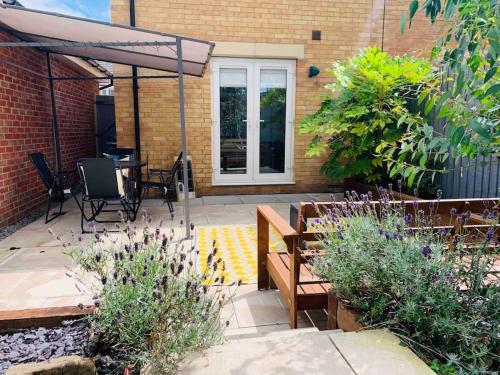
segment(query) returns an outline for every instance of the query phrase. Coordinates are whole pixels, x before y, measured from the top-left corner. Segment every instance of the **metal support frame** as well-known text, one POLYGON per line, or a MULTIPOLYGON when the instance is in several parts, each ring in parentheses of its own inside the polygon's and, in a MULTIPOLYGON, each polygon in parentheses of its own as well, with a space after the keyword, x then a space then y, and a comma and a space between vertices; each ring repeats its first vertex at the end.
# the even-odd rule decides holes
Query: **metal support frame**
POLYGON ((58 173, 62 172, 61 154, 60 145, 59 133, 57 113, 55 93, 54 86, 54 82, 52 74, 52 70, 50 52, 46 52, 46 56, 48 73, 48 77, 50 89, 51 100, 52 118, 53 116, 52 123, 55 152, 56 169, 58 173))
MULTIPOLYGON (((132 83, 133 99, 134 121, 134 136, 136 156, 137 160, 141 161, 141 151, 140 128, 139 105, 137 70, 137 66, 133 65, 132 68, 132 83)), ((136 26, 135 11, 135 0, 129 0, 130 26, 134 27, 136 26)), ((138 187, 139 193, 141 196, 142 183, 142 179, 141 170, 138 173, 138 187)))
POLYGON ((59 41, 55 42, 0 42, 0 47, 31 47, 35 48, 52 47, 137 47, 150 47, 173 46, 175 45, 175 42, 165 42, 157 41, 149 42, 145 41, 129 42, 85 42, 63 41, 59 41))
POLYGON ((187 136, 185 120, 185 103, 184 90, 183 71, 182 48, 182 39, 177 37, 177 65, 179 78, 178 81, 179 103, 180 122, 182 141, 183 163, 184 201, 186 235, 186 239, 191 237, 191 230, 189 206, 189 187, 188 164, 187 141, 187 136))
POLYGON ((136 76, 138 77, 130 76, 120 76, 98 77, 53 77, 53 81, 76 81, 80 80, 84 81, 95 80, 119 80, 142 79, 166 79, 171 78, 175 79, 178 78, 178 75, 147 75, 145 76, 136 76))

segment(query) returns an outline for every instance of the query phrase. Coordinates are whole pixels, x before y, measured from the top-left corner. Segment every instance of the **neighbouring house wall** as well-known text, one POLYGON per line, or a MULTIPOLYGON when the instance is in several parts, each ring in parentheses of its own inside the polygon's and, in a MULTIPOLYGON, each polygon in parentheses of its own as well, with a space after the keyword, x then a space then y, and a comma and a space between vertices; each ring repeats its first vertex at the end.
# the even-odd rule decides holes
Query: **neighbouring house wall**
MULTIPOLYGON (((45 188, 28 158, 28 153, 44 152, 53 169, 55 164, 52 127, 51 100, 48 80, 26 71, 4 64, 0 61, 0 227, 13 223, 45 203, 47 197, 45 188)), ((98 89, 98 83, 93 81, 63 81, 55 83, 63 169, 68 171, 75 170, 77 159, 95 155, 94 99, 98 89)), ((0 60, 12 62, 34 71, 47 77, 46 55, 38 50, 23 48, 0 48, 0 60)), ((78 76, 82 75, 75 65, 61 57, 52 55, 53 76, 78 76)), ((14 41, 13 37, 0 30, 0 41, 14 41)))
MULTIPOLYGON (((361 48, 372 45, 381 45, 384 0, 333 1, 275 0, 243 0, 239 1, 205 0, 192 1, 176 0, 142 0, 136 3, 136 23, 138 27, 220 42, 270 43, 277 44, 299 44, 304 46, 304 58, 297 60, 294 150, 294 185, 238 186, 212 186, 212 159, 211 86, 210 68, 204 78, 185 77, 186 110, 188 134, 188 148, 193 161, 197 192, 202 195, 243 193, 248 194, 311 191, 324 191, 331 182, 321 175, 322 159, 305 157, 305 151, 310 138, 297 133, 297 122, 305 116, 317 110, 321 100, 317 94, 324 91, 323 86, 332 79, 325 73, 333 59, 344 59, 354 54, 361 48), (307 78, 307 70, 313 64, 321 69, 320 75, 314 78, 307 78), (311 40, 311 30, 322 30, 322 41, 311 40)), ((141 80, 139 84, 139 97, 142 158, 148 157, 153 167, 168 167, 181 148, 181 137, 179 123, 177 82, 173 80, 141 80)), ((401 14, 409 5, 410 0, 386 0, 384 44, 385 50, 392 53, 407 53, 426 56, 437 38, 438 28, 430 26, 427 20, 417 17, 409 31, 401 36, 399 28, 401 14)), ((115 86, 117 133, 119 145, 125 147, 134 147, 132 82, 120 81, 115 86)), ((129 0, 111 0, 111 12, 113 23, 129 24, 129 0)), ((130 68, 115 66, 115 73, 130 74, 130 68)), ((143 74, 148 71, 139 69, 143 74)))

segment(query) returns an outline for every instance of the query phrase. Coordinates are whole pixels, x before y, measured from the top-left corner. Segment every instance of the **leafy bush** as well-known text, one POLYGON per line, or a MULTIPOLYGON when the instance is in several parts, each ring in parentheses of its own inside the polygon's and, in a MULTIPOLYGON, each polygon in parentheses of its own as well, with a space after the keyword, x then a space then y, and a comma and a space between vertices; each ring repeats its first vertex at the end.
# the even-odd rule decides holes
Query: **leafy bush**
MULTIPOLYGON (((421 90, 435 80, 433 68, 427 60, 405 56, 391 56, 376 47, 364 49, 356 56, 345 62, 335 61, 329 73, 336 81, 326 86, 334 94, 322 103, 321 107, 315 114, 305 117, 300 123, 300 134, 315 134, 306 153, 310 156, 317 156, 328 149, 329 157, 322 169, 325 175, 333 179, 342 179, 348 177, 361 176, 371 182, 379 182, 397 155, 393 154, 382 155, 386 148, 394 145, 398 145, 408 129, 418 127, 429 129, 425 119, 419 112, 415 100, 421 90)), ((414 179, 410 176, 406 176, 410 180, 414 179)), ((410 187, 413 181, 409 181, 410 187)))
POLYGON ((222 261, 216 257, 217 249, 213 248, 206 273, 200 273, 196 267, 196 249, 189 245, 191 241, 183 241, 180 229, 163 228, 161 222, 152 232, 147 224, 148 218, 144 216, 146 223, 144 230, 138 230, 130 224, 126 224, 118 240, 112 240, 107 232, 101 234, 95 233, 91 244, 71 251, 70 255, 86 270, 95 274, 101 287, 95 297, 96 313, 90 317, 96 340, 96 351, 100 354, 107 353, 120 365, 114 370, 118 373, 126 367, 136 372, 146 364, 152 364, 158 374, 173 373, 182 359, 190 352, 206 348, 221 341, 223 328, 220 319, 221 308, 229 296, 224 296, 222 287, 208 287, 214 283, 223 284, 223 280, 212 280, 215 270, 225 267, 222 261))
MULTIPOLYGON (((422 13, 434 23, 440 18, 443 22, 442 33, 432 51, 431 55, 441 66, 446 75, 446 86, 443 90, 440 85, 427 88, 421 92, 419 100, 424 101, 426 108, 435 110, 438 119, 445 121, 443 132, 436 129, 424 132, 421 128, 413 128, 406 136, 406 147, 401 154, 416 154, 416 160, 423 158, 438 158, 443 162, 450 156, 455 158, 464 157, 473 160, 479 156, 487 157, 500 154, 500 75, 499 70, 500 42, 500 25, 498 21, 500 14, 500 3, 496 0, 450 0, 428 1, 410 0, 409 10, 402 15, 401 24, 402 32, 409 19, 409 25, 418 12, 422 13)), ((420 165, 396 163, 397 173, 409 170, 413 173, 420 174, 426 172, 420 165)))
MULTIPOLYGON (((390 329, 416 351, 429 359, 435 359, 431 366, 442 374, 449 374, 455 371, 460 374, 491 374, 500 364, 498 348, 500 344, 500 284, 498 278, 487 281, 488 272, 498 255, 498 242, 493 249, 487 247, 494 236, 494 227, 489 229, 479 247, 468 247, 464 244, 480 234, 475 232, 450 235, 449 231, 432 229, 436 216, 437 205, 430 208, 433 213, 426 217, 416 201, 413 212, 405 212, 400 204, 389 204, 387 193, 383 194, 380 220, 365 196, 358 201, 352 197, 347 201, 344 209, 335 209, 327 215, 323 216, 319 225, 336 228, 327 235, 327 256, 315 258, 314 264, 315 272, 331 282, 333 291, 346 304, 360 313, 363 324, 367 327, 386 327, 390 329), (452 241, 453 249, 446 247, 452 241)), ((490 207, 486 215, 498 220, 497 212, 490 207)), ((454 219, 465 223, 470 215, 466 213, 454 219)))

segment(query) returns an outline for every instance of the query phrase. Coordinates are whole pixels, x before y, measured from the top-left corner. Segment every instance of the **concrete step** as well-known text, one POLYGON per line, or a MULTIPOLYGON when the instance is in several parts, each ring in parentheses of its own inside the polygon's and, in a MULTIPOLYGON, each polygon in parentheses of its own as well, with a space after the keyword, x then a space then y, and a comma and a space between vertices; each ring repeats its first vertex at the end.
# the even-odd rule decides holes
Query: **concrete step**
POLYGON ((180 373, 194 375, 261 375, 301 375, 305 374, 330 375, 436 375, 410 349, 399 345, 399 339, 388 331, 380 330, 355 333, 345 333, 339 330, 331 331, 316 331, 309 329, 266 332, 258 336, 233 338, 225 344, 214 347, 203 353, 196 353, 188 357, 181 368, 180 373))
POLYGON ((226 330, 225 336, 226 340, 231 341, 236 341, 256 338, 281 337, 285 337, 301 335, 311 333, 320 332, 316 327, 312 327, 295 329, 294 330, 290 329, 288 324, 282 324, 280 325, 272 325, 252 327, 244 328, 232 329, 226 330))

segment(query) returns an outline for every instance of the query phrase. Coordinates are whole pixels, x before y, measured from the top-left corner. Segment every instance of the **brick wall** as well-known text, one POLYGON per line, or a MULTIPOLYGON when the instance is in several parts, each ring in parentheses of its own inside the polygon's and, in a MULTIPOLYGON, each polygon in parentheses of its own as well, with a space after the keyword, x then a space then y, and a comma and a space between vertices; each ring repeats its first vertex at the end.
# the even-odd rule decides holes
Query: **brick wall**
MULTIPOLYGON (((5 64, 0 62, 0 227, 10 224, 44 204, 46 200, 45 188, 28 159, 28 154, 37 151, 45 153, 53 168, 55 164, 52 130, 51 100, 48 81, 36 75, 5 64)), ((98 83, 93 81, 62 81, 55 83, 63 168, 67 170, 75 170, 76 160, 82 157, 95 155, 94 98, 98 89, 98 83)), ((6 60, 47 76, 46 55, 34 49, 20 48, 0 48, 0 60, 6 60)), ((56 55, 52 57, 53 76, 77 76, 82 75, 72 63, 56 55)), ((0 31, 0 41, 14 40, 10 35, 0 31)))
MULTIPOLYGON (((136 22, 139 27, 215 41, 300 44, 305 45, 305 58, 297 61, 295 122, 318 109, 320 101, 317 94, 331 78, 325 72, 333 59, 346 59, 363 47, 381 44, 382 28, 383 0, 333 1, 276 0, 242 0, 237 2, 218 0, 201 0, 190 2, 182 0, 142 0, 136 3, 136 22), (312 79, 307 77, 307 68, 316 64, 321 70, 320 75, 312 79), (322 30, 322 41, 311 41, 311 30, 322 30)), ((295 185, 242 186, 212 187, 211 140, 212 136, 211 119, 210 68, 204 78, 186 77, 185 82, 186 108, 188 135, 188 148, 193 160, 197 192, 202 195, 207 194, 268 193, 308 191, 322 191, 330 182, 320 172, 322 158, 308 158, 304 154, 310 137, 299 136, 295 128, 294 159, 295 185)), ((178 107, 177 83, 170 80, 158 81, 144 80, 139 82, 139 98, 141 129, 141 147, 144 157, 147 152, 151 165, 164 167, 171 164, 173 156, 181 149, 178 107)), ((410 0, 386 0, 386 11, 384 41, 385 50, 394 53, 409 53, 417 55, 427 55, 439 29, 430 26, 427 20, 418 17, 411 29, 402 36, 399 31, 400 16, 408 6, 410 0)), ((116 82, 115 96, 118 143, 122 146, 134 147, 132 92, 130 82, 116 82)), ((129 24, 129 0, 111 0, 112 22, 129 24)), ((130 74, 130 69, 116 66, 115 73, 130 74)))

